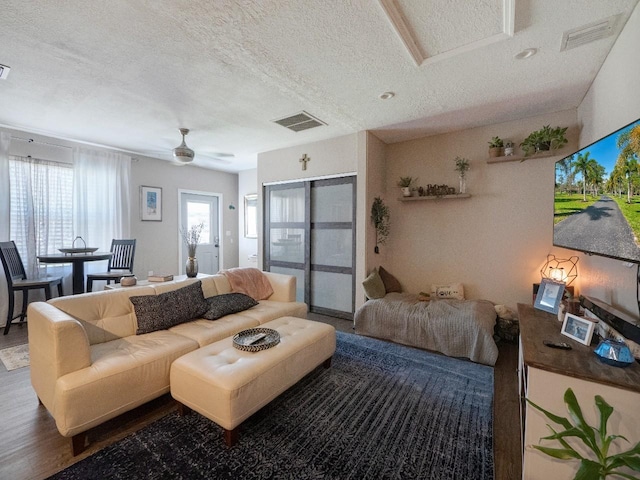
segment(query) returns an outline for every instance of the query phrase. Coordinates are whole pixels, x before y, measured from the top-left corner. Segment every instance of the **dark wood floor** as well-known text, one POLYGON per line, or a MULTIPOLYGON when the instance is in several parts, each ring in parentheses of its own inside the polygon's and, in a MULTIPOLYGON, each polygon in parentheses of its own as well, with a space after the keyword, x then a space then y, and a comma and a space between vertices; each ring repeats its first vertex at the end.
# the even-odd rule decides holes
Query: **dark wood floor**
MULTIPOLYGON (((0 437, 0 479, 43 479, 109 445, 174 410, 176 406, 170 395, 166 395, 89 431, 91 447, 81 455, 72 458, 70 450, 70 440, 59 435, 54 421, 43 407, 38 405, 37 398, 30 384, 29 369, 24 368, 8 372, 0 362, 0 403, 2 407, 0 437)), ((494 371, 495 394, 494 399, 494 452, 496 480, 511 480, 521 478, 521 459, 519 434, 519 412, 517 388, 517 346, 500 344, 500 355, 494 371)), ((9 336, 0 335, 0 350, 27 342, 27 326, 12 326, 9 336)), ((309 318, 330 323, 339 330, 352 333, 350 321, 310 314, 309 318)))

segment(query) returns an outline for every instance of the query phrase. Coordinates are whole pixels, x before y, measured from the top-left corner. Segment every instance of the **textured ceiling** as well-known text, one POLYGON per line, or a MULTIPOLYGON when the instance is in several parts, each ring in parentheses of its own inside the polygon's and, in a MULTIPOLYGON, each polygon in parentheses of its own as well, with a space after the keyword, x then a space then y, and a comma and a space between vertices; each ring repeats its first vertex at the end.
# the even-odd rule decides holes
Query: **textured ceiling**
POLYGON ((384 9, 384 0, 176 0, 44 1, 4 0, 0 22, 0 63, 11 67, 9 78, 0 81, 0 125, 55 137, 87 142, 160 157, 180 143, 179 126, 192 129, 186 141, 196 152, 196 164, 233 172, 254 167, 257 153, 369 129, 387 143, 572 108, 580 102, 614 42, 614 36, 560 53, 563 32, 619 13, 624 23, 639 0, 515 0, 514 35, 492 42, 482 42, 504 30, 504 9, 514 0, 391 0, 423 56, 443 59, 417 65, 384 9), (271 122, 305 110, 328 125, 296 133, 271 122), (235 154, 230 164, 206 160, 213 151, 235 154), (526 60, 515 60, 513 56, 529 46, 539 49, 538 55, 526 60), (378 98, 383 91, 395 91, 395 98, 383 101, 378 98))

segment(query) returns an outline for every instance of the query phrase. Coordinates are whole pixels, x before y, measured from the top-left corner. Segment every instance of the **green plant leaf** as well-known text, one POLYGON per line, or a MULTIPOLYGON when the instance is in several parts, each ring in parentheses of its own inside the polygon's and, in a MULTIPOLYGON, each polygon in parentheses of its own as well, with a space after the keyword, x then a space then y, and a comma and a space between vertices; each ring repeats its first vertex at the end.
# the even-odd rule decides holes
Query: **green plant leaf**
POLYGON ((564 438, 571 437, 575 437, 579 438, 584 441, 586 441, 587 437, 583 431, 576 427, 572 427, 572 428, 565 430, 561 432, 553 432, 555 433, 546 437, 542 437, 541 439, 548 440, 558 440, 564 438))
POLYGON ((625 465, 635 471, 640 472, 640 457, 636 456, 626 456, 621 458, 625 465))
POLYGON ((586 459, 581 460, 579 469, 574 478, 574 480, 600 480, 601 476, 601 466, 599 463, 586 459))
POLYGON ((539 406, 532 401, 526 398, 527 403, 528 403, 533 407, 541 412, 549 419, 555 423, 561 425, 566 429, 570 429, 574 427, 567 418, 556 415, 550 412, 539 406))
POLYGON ((560 449, 541 446, 537 445, 533 445, 533 449, 534 448, 550 456, 555 458, 564 460, 573 459, 584 459, 575 450, 571 449, 560 449))
POLYGON ((603 439, 607 436, 607 423, 609 418, 614 410, 600 395, 595 395, 595 403, 600 413, 600 426, 599 430, 600 434, 603 439))
POLYGON ((582 440, 593 449, 593 451, 599 455, 599 449, 596 443, 594 429, 586 423, 579 404, 572 389, 568 388, 564 395, 564 401, 570 416, 574 422, 577 428, 578 428, 584 432, 587 438, 582 440))

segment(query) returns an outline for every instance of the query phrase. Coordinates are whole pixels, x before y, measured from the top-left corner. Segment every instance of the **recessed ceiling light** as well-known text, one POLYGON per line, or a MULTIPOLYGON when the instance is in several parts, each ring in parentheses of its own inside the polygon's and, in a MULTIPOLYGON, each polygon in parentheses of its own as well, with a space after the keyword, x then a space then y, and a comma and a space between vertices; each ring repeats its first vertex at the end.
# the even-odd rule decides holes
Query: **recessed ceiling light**
POLYGON ((536 48, 528 48, 524 50, 515 55, 514 56, 515 59, 525 59, 529 58, 533 56, 537 53, 538 49, 536 48))
POLYGON ((385 100, 393 98, 395 95, 395 93, 390 91, 388 91, 381 94, 380 94, 379 98, 385 100))

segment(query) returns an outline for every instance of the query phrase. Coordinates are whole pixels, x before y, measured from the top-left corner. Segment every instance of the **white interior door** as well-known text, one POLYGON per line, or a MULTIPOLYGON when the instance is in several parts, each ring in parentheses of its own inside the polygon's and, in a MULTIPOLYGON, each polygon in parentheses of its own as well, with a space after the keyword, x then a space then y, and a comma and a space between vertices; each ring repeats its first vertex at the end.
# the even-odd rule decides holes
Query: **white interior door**
MULTIPOLYGON (((196 252, 199 273, 214 274, 219 271, 220 239, 219 210, 220 200, 218 195, 214 194, 197 193, 180 191, 180 225, 183 230, 189 229, 192 225, 196 225, 200 223, 204 226, 196 252)), ((180 273, 185 274, 185 264, 188 256, 186 244, 181 240, 180 273)))

